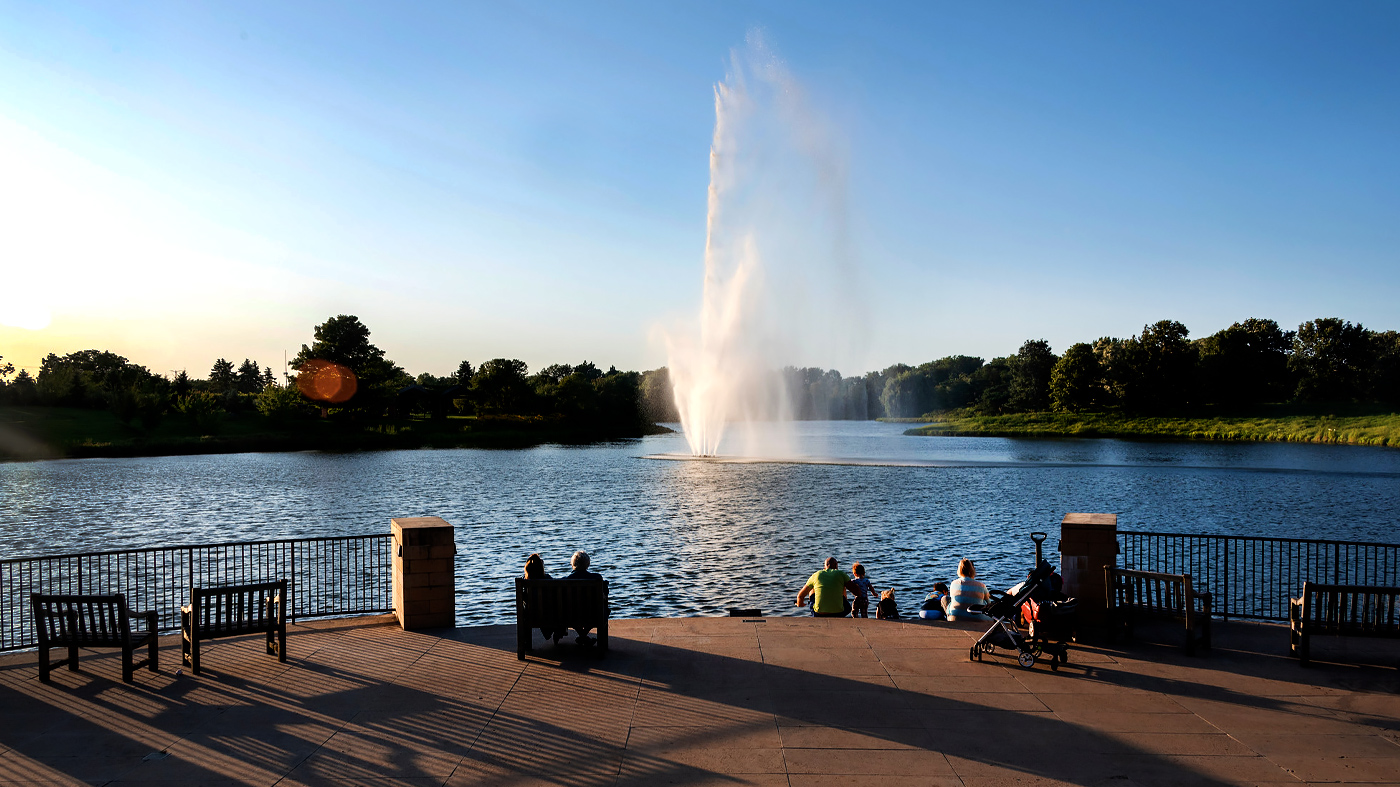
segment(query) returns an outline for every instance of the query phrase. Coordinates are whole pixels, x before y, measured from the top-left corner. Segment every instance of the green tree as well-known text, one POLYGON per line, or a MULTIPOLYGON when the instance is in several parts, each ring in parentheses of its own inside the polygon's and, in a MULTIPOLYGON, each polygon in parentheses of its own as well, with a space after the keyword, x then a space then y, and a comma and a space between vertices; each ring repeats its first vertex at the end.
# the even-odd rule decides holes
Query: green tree
POLYGON ((1050 381, 1051 373, 1058 360, 1046 340, 1027 340, 1021 347, 1017 355, 1010 361, 1009 404, 1010 409, 1022 411, 1043 411, 1050 408, 1050 381))
POLYGON ((1011 408, 1012 379, 1014 358, 995 358, 978 369, 972 377, 973 386, 977 392, 975 398, 975 410, 982 414, 994 415, 1006 412, 1011 408))
POLYGON ((223 415, 221 397, 211 392, 203 391, 196 391, 175 402, 174 409, 184 417, 194 426, 201 431, 212 431, 217 426, 223 415))
POLYGON ((410 383, 411 379, 404 370, 385 357, 385 352, 369 341, 370 330, 354 315, 337 315, 314 328, 314 342, 310 345, 303 345, 290 364, 291 368, 301 370, 304 365, 313 360, 327 361, 349 368, 356 377, 356 394, 339 407, 362 414, 380 414, 393 400, 398 389, 410 383))
POLYGON ((516 414, 527 413, 533 410, 534 393, 527 379, 528 366, 522 361, 513 359, 496 358, 483 363, 473 379, 472 386, 473 399, 478 406, 487 412, 516 414))
POLYGON ((208 378, 209 390, 217 394, 222 394, 236 389, 237 377, 233 363, 223 358, 219 358, 214 362, 208 378))
POLYGON ((898 418, 909 418, 921 415, 930 409, 931 396, 929 392, 929 381, 927 375, 915 370, 910 370, 898 374, 888 379, 880 398, 883 410, 887 417, 898 418))
MULTIPOLYGON (((611 432, 635 435, 641 435, 646 424, 640 410, 640 389, 641 375, 636 372, 622 372, 611 366, 608 371, 590 380, 596 392, 596 405, 599 419, 611 432)), ((586 377, 587 373, 579 373, 575 366, 575 374, 570 377, 586 377)))
POLYGON ((5 388, 6 397, 9 403, 17 405, 30 405, 36 403, 39 399, 37 386, 34 379, 27 370, 21 369, 14 379, 7 384, 5 388))
POLYGON ((455 376, 456 385, 469 386, 475 373, 474 368, 470 361, 463 360, 459 365, 456 371, 455 376))
POLYGON ((1274 320, 1252 318, 1240 322, 1198 341, 1200 394, 1203 401, 1234 407, 1284 401, 1290 398, 1295 387, 1288 366, 1288 355, 1293 339, 1293 332, 1284 332, 1274 320))
POLYGON ((267 385, 255 399, 254 405, 259 413, 268 418, 280 421, 313 417, 318 410, 304 398, 294 386, 267 385))
POLYGON ((1057 412, 1080 412, 1098 409, 1102 404, 1105 388, 1104 371, 1092 346, 1086 343, 1077 343, 1068 348, 1052 369, 1049 383, 1051 407, 1057 412))
POLYGON ((1102 338, 1094 343, 1094 350, 1105 373, 1113 399, 1126 410, 1137 413, 1153 413, 1179 409, 1190 404, 1194 399, 1196 375, 1197 353, 1195 345, 1188 341, 1189 331, 1183 324, 1168 319, 1144 327, 1140 337, 1125 339, 1102 338))
POLYGON ((83 350, 61 356, 50 354, 43 359, 36 385, 38 397, 43 404, 99 408, 109 406, 126 413, 132 387, 158 387, 166 385, 167 381, 152 373, 145 367, 130 363, 126 358, 107 351, 83 350))
POLYGON ((1393 405, 1400 405, 1400 334, 1395 331, 1388 331, 1372 335, 1376 358, 1371 388, 1373 398, 1382 403, 1393 405))
POLYGON ((236 376, 234 388, 241 393, 254 394, 261 392, 264 385, 262 370, 257 363, 246 358, 239 367, 236 376))
POLYGON ((1365 398, 1376 357, 1376 350, 1370 333, 1360 324, 1353 324, 1338 318, 1319 318, 1300 325, 1294 337, 1290 366, 1298 378, 1296 394, 1300 400, 1312 402, 1347 402, 1365 398))
POLYGON ((652 423, 666 422, 671 423, 679 421, 679 414, 676 407, 673 389, 667 366, 643 373, 640 385, 641 406, 644 416, 652 423))

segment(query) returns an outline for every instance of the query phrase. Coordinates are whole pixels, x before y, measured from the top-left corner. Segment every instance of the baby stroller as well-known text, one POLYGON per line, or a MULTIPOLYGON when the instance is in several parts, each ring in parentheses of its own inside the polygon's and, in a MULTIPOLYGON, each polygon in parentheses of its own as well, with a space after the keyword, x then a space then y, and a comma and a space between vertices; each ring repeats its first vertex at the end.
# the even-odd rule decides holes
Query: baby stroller
POLYGON ((1077 601, 1065 598, 1052 583, 1055 573, 1053 566, 1040 556, 1040 547, 1045 535, 1036 532, 1037 564, 1014 595, 991 590, 993 601, 984 609, 984 613, 995 619, 995 623, 970 649, 969 659, 980 661, 983 653, 993 653, 996 647, 1017 651, 1017 663, 1024 668, 1032 668, 1038 658, 1047 652, 1051 655, 1051 669, 1056 672, 1060 664, 1068 661, 1067 641, 1073 637, 1077 615, 1077 601), (1023 633, 1016 621, 1024 616, 1028 629, 1023 633))

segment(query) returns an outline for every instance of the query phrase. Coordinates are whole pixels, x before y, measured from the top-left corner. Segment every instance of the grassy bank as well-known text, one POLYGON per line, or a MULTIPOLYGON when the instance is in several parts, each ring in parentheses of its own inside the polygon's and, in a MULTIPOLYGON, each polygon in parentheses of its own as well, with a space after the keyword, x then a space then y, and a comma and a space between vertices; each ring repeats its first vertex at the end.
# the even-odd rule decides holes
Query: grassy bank
POLYGON ((603 429, 542 417, 501 416, 496 418, 450 417, 441 419, 403 418, 371 423, 333 420, 275 421, 254 413, 227 415, 214 422, 197 425, 174 415, 149 429, 123 423, 109 411, 50 407, 0 407, 0 460, 173 455, 251 452, 316 450, 339 451, 466 447, 512 448, 549 443, 579 443, 636 437, 668 431, 662 426, 631 430, 603 429))
POLYGON ((915 421, 925 425, 907 430, 904 434, 928 436, 1053 437, 1090 437, 1231 441, 1267 441, 1400 446, 1400 413, 1374 413, 1338 415, 1302 414, 1276 414, 1264 416, 1134 417, 1111 413, 1033 413, 990 416, 951 413, 915 421))

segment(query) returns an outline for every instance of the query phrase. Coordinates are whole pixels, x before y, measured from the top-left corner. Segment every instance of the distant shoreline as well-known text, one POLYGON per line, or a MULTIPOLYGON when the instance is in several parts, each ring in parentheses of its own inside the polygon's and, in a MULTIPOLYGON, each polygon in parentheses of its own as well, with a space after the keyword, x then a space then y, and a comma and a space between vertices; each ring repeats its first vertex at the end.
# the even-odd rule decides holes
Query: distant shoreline
POLYGON ((1231 442, 1283 442, 1400 447, 1400 414, 1388 413, 1341 416, 1313 415, 1186 417, 1135 417, 1112 413, 1036 413, 1001 415, 974 415, 950 413, 917 419, 880 419, 889 422, 926 424, 903 432, 912 436, 1039 437, 1112 438, 1231 442))
POLYGON ((198 430, 174 417, 151 431, 124 425, 107 412, 72 408, 7 408, 0 408, 0 461, 33 461, 82 458, 114 458, 264 452, 270 453, 312 451, 342 452, 434 448, 523 448, 546 444, 584 444, 670 433, 670 428, 654 424, 623 429, 568 423, 553 419, 525 417, 416 419, 410 418, 371 422, 323 420, 276 423, 255 415, 229 417, 210 427, 198 430))

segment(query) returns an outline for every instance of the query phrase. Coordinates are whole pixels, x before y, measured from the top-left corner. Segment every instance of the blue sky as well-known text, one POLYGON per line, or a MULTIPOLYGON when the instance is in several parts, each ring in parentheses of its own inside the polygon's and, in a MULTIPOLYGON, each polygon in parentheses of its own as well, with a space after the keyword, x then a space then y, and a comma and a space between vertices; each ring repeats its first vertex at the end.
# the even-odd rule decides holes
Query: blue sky
POLYGON ((449 373, 462 358, 521 357, 532 366, 583 360, 641 370, 665 363, 656 328, 695 313, 699 305, 714 84, 724 78, 729 54, 757 29, 838 131, 849 159, 851 220, 869 321, 860 357, 792 359, 853 373, 955 353, 1007 355, 1026 338, 1047 338, 1058 352, 1071 342, 1138 332, 1147 321, 1181 319, 1199 337, 1245 317, 1272 317, 1288 327, 1317 316, 1340 316, 1378 328, 1400 328, 1400 6, 1384 3, 928 3, 879 5, 790 3, 94 4, 0 2, 0 347, 0 356, 29 367, 46 352, 110 348, 156 370, 205 372, 216 356, 276 363, 309 339, 311 326, 336 313, 359 314, 379 345, 411 372, 449 373))

